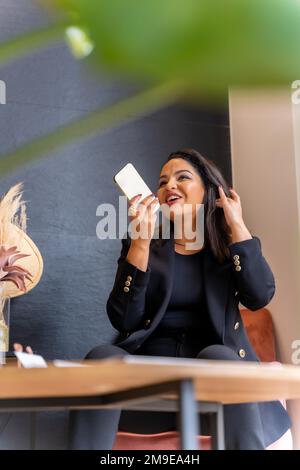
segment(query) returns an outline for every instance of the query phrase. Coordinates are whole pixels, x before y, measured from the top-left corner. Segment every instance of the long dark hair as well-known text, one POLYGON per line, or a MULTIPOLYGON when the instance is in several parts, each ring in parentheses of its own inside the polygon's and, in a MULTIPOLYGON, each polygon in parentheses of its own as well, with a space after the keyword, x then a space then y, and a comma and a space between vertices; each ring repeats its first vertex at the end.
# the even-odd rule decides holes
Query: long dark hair
POLYGON ((170 154, 165 163, 173 159, 178 158, 184 159, 193 166, 201 178, 205 189, 205 193, 203 202, 204 206, 204 246, 210 248, 214 256, 221 262, 230 256, 228 246, 231 240, 230 234, 230 229, 226 221, 224 214, 223 209, 216 206, 216 200, 219 196, 218 186, 222 186, 227 197, 231 197, 228 185, 217 166, 210 160, 204 157, 197 151, 191 148, 183 148, 170 154))

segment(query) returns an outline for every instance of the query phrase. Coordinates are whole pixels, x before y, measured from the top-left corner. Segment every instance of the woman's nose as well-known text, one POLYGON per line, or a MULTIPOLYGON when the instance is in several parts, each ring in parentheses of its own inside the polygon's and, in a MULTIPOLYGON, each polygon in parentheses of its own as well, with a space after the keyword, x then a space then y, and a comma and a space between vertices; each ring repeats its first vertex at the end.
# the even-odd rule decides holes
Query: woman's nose
POLYGON ((177 186, 176 180, 171 178, 166 184, 165 187, 168 189, 175 189, 177 186))

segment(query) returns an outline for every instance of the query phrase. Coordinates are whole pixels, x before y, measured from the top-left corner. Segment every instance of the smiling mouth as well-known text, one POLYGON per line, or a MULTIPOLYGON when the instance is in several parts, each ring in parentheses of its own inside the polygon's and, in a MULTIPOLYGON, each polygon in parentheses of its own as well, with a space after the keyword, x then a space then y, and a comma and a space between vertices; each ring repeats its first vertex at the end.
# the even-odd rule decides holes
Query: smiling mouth
POLYGON ((166 200, 166 202, 169 206, 174 204, 178 202, 178 201, 182 199, 182 197, 178 196, 176 196, 172 195, 174 196, 169 196, 166 200))

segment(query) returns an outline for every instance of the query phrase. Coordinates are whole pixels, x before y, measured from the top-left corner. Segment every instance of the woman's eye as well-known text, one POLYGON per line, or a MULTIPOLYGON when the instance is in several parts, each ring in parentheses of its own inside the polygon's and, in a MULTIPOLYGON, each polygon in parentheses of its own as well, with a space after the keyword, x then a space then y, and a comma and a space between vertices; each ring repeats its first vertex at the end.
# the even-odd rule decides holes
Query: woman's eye
MULTIPOLYGON (((186 175, 180 175, 178 178, 178 180, 185 179, 191 179, 186 175)), ((164 181, 163 181, 159 183, 159 187, 160 187, 165 184, 167 183, 164 181)))
POLYGON ((179 179, 179 180, 183 178, 186 179, 190 179, 185 175, 180 175, 178 179, 179 179))

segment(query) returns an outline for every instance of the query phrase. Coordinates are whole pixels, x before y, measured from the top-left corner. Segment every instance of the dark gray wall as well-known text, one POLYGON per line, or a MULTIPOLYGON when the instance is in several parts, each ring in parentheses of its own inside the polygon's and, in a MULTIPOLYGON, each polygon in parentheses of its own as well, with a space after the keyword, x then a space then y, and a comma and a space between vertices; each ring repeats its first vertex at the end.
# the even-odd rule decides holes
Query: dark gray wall
MULTIPOLYGON (((177 105, 130 123, 82 143, 71 146, 19 170, 0 180, 0 194, 17 182, 23 181, 28 210, 28 232, 40 249, 45 263, 43 276, 38 286, 28 294, 12 301, 11 324, 11 340, 29 344, 47 359, 60 358, 81 358, 96 344, 110 342, 115 334, 106 316, 105 304, 113 282, 121 241, 101 241, 96 238, 96 208, 101 202, 117 203, 119 194, 111 177, 121 166, 129 161, 133 162, 152 188, 156 189, 156 180, 162 163, 169 153, 179 147, 186 146, 194 147, 218 163, 230 182, 231 175, 228 117, 227 111, 202 110, 184 105, 177 105)), ((0 69, 0 79, 5 80, 7 88, 7 105, 0 105, 1 153, 14 149, 31 138, 45 133, 100 106, 105 106, 133 93, 135 88, 105 76, 95 78, 82 62, 75 61, 64 44, 58 44, 0 69)), ((28 0, 0 0, 0 41, 46 23, 48 19, 28 0)), ((62 413, 40 413, 37 417, 37 448, 63 448, 65 444, 66 416, 62 413)), ((27 448, 29 444, 27 429, 29 425, 29 414, 0 418, 0 448, 27 448)))

